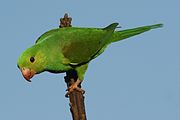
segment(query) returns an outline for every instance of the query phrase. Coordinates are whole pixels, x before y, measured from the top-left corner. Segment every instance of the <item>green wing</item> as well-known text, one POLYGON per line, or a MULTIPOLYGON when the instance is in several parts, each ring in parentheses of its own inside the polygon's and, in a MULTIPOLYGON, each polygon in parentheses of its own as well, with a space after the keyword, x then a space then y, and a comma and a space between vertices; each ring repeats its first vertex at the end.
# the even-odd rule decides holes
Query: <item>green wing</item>
POLYGON ((116 23, 114 23, 103 29, 90 28, 88 29, 79 29, 75 30, 69 34, 73 38, 69 38, 65 44, 62 49, 62 52, 65 58, 69 59, 69 60, 73 66, 74 65, 83 64, 88 62, 96 56, 103 47, 107 45, 110 41, 108 41, 115 29, 118 24, 116 23))
POLYGON ((48 31, 43 34, 36 40, 35 44, 37 44, 49 38, 53 35, 58 32, 60 28, 56 28, 58 29, 53 29, 49 31, 48 31))

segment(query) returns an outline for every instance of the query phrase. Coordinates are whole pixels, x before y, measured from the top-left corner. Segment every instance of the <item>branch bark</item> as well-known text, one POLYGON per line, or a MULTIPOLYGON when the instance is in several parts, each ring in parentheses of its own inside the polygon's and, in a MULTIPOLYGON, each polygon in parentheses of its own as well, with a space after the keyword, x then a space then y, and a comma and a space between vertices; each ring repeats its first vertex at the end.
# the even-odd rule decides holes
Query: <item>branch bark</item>
MULTIPOLYGON (((70 104, 70 109, 72 116, 73 120, 87 120, 86 116, 85 107, 84 101, 84 97, 82 93, 83 92, 80 92, 76 90, 74 90, 71 94, 70 92, 69 98, 70 102, 69 106, 70 104)), ((66 71, 65 81, 67 85, 67 88, 72 84, 75 82, 76 82, 77 78, 78 78, 77 73, 75 70, 71 70, 67 72, 66 71)), ((60 19, 60 24, 59 26, 60 28, 65 27, 69 27, 73 26, 71 24, 72 18, 67 16, 69 15, 66 13, 63 18, 60 19)), ((81 85, 78 86, 81 88, 81 85)))

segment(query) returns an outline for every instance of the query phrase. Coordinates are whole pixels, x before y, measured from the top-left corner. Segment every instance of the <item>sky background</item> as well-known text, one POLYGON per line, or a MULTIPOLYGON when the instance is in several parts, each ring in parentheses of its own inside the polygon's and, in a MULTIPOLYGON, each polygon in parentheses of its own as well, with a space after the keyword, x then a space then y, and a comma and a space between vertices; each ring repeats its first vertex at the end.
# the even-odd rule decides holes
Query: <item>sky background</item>
POLYGON ((69 109, 69 100, 64 97, 66 86, 63 78, 65 74, 54 74, 46 72, 38 75, 33 78, 31 83, 26 82, 22 76, 16 65, 19 55, 27 48, 33 45, 35 41, 40 35, 49 30, 58 27, 60 18, 67 12, 73 19, 72 25, 82 27, 104 27, 114 22, 119 22, 123 29, 159 23, 163 23, 164 27, 160 29, 156 29, 134 37, 115 43, 108 47, 103 54, 91 62, 85 76, 83 87, 86 90, 85 99, 87 118, 90 120, 180 120, 180 57, 179 53, 180 49, 180 34, 179 30, 180 24, 180 4, 179 0, 115 0, 65 0, 1 0, 0 5, 0 32, 1 36, 0 41, 0 77, 0 120, 71 120, 71 115, 69 109))

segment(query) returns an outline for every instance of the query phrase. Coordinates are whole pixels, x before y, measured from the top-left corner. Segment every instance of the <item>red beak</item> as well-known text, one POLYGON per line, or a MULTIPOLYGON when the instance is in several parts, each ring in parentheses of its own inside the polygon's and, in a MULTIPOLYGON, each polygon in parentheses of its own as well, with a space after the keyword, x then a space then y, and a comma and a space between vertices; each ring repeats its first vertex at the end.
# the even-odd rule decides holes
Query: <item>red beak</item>
POLYGON ((30 78, 31 79, 35 74, 35 71, 27 68, 22 68, 21 71, 24 78, 29 82, 31 82, 30 78))

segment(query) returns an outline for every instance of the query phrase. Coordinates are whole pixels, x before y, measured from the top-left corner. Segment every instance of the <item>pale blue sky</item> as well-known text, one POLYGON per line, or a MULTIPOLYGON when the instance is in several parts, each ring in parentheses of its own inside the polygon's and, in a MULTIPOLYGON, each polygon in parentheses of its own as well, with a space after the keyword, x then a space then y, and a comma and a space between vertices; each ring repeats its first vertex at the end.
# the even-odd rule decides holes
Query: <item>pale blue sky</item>
POLYGON ((180 2, 177 0, 100 0, 49 0, 1 0, 0 5, 0 34, 1 32, 0 56, 1 75, 0 82, 0 120, 70 120, 69 101, 64 97, 66 86, 63 79, 64 74, 43 73, 34 77, 31 83, 26 82, 22 76, 16 65, 18 57, 27 47, 32 46, 37 38, 43 33, 50 29, 58 27, 59 23, 59 18, 63 16, 67 11, 73 19, 73 26, 92 27, 104 27, 113 22, 119 22, 123 29, 158 23, 164 23, 164 28, 153 30, 135 37, 130 38, 111 45, 105 52, 90 64, 83 83, 83 87, 86 91, 85 98, 87 117, 90 120, 180 120, 180 57, 179 53, 180 49, 180 36, 179 32, 180 20, 180 2))

